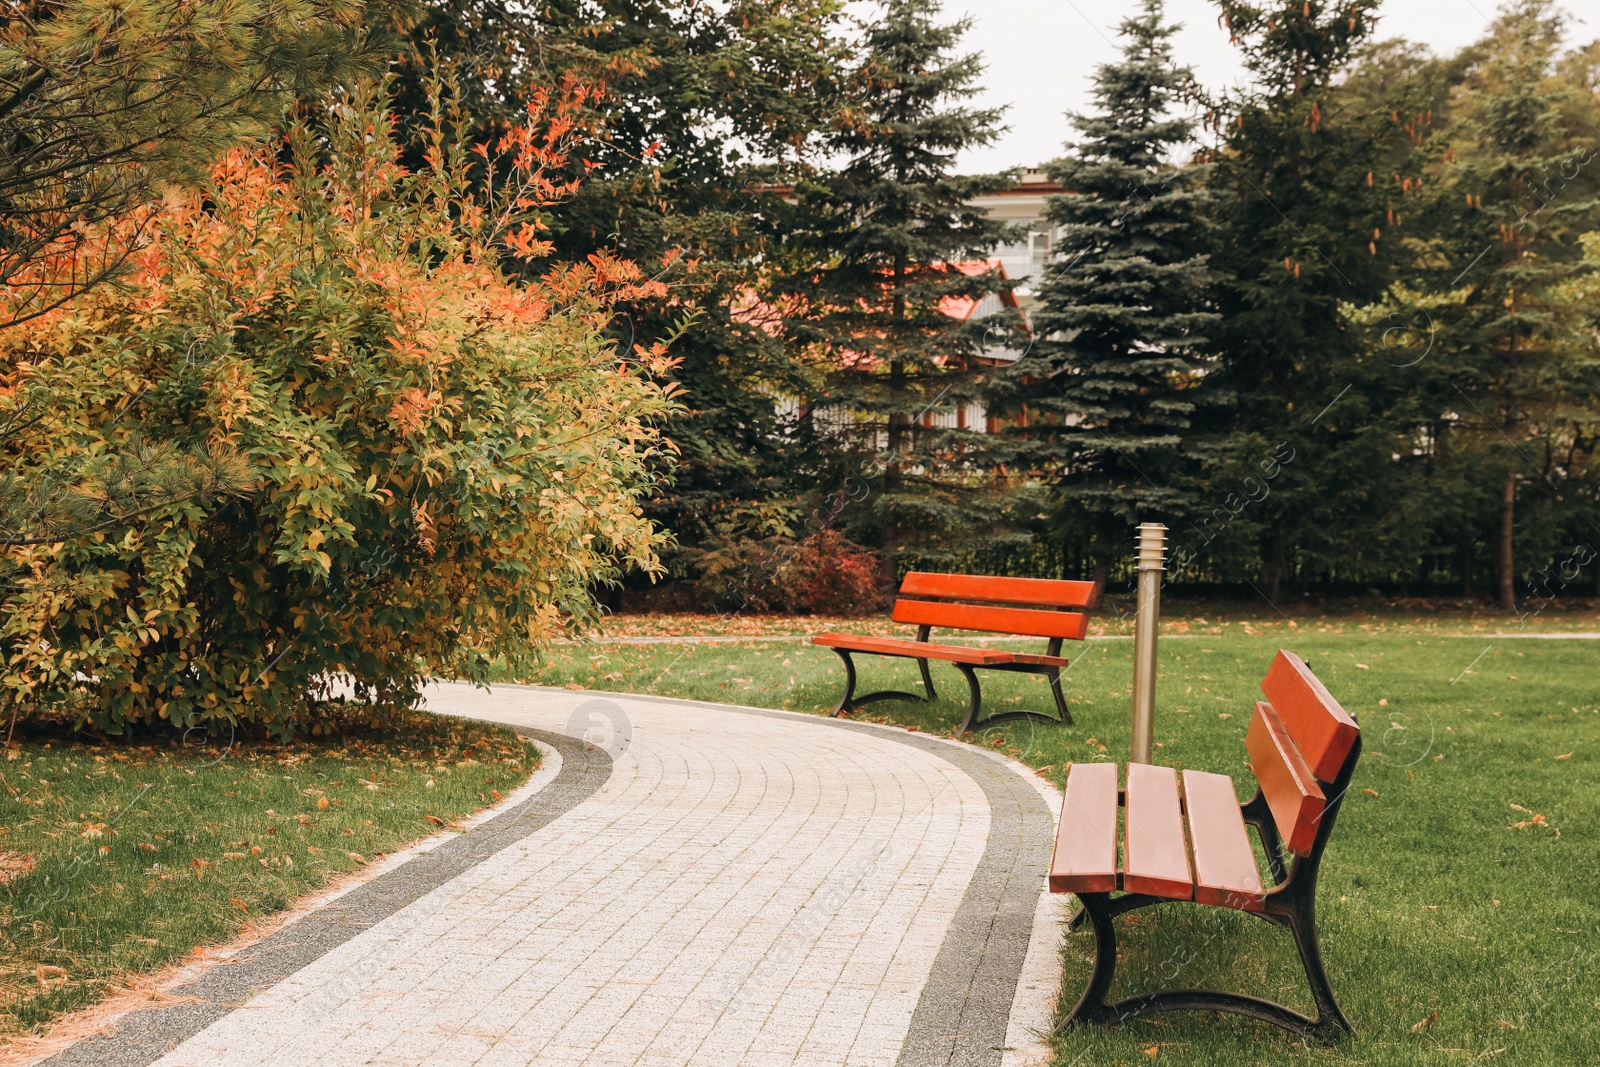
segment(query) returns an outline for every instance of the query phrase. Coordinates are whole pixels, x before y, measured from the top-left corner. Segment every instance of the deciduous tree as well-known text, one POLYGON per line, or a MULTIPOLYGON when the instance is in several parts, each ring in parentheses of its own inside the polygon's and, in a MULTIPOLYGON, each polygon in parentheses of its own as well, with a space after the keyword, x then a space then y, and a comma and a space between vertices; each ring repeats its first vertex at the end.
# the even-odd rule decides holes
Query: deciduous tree
POLYGON ((116 273, 131 242, 88 239, 96 226, 160 197, 169 184, 195 181, 230 144, 243 137, 263 135, 289 102, 376 67, 399 40, 395 31, 406 4, 384 0, 173 0, 133 3, 122 0, 12 0, 0 17, 0 284, 8 291, 0 326, 43 313, 116 273), (46 270, 30 272, 27 265, 41 255, 52 260, 46 270))
MULTIPOLYGON (((133 724, 253 718, 282 733, 316 714, 315 697, 342 675, 383 707, 412 701, 424 674, 484 679, 494 656, 516 663, 540 641, 594 616, 593 588, 627 565, 652 570, 661 535, 644 515, 670 389, 654 383, 671 372, 660 349, 621 350, 603 335, 615 301, 660 297, 660 287, 631 263, 600 252, 577 264, 552 264, 526 282, 507 277, 515 258, 549 255, 531 211, 573 192, 568 155, 580 132, 584 90, 537 93, 523 122, 478 156, 463 142, 427 128, 420 172, 399 167, 384 95, 368 87, 330 99, 273 145, 230 152, 201 193, 173 196, 143 219, 131 275, 7 331, 0 361, 0 421, 27 412, 0 444, 8 468, 32 484, 73 479, 91 496, 100 466, 147 448, 235 458, 234 493, 208 497, 149 490, 143 515, 116 514, 72 537, 0 548, 0 701, 28 709, 70 700, 80 719, 112 732, 133 724), (471 193, 473 166, 502 164, 514 182, 492 199, 471 193)), ((85 241, 123 239, 120 224, 93 228, 85 241)))

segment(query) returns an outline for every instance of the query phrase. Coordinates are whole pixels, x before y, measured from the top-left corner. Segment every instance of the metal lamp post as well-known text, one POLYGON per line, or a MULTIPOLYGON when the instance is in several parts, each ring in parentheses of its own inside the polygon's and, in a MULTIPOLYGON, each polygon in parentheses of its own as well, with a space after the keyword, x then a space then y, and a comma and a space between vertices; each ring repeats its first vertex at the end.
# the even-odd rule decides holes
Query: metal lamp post
POLYGON ((1165 526, 1158 523, 1142 523, 1139 528, 1137 567, 1137 598, 1130 757, 1133 762, 1149 764, 1153 758, 1153 726, 1161 579, 1164 569, 1165 526))

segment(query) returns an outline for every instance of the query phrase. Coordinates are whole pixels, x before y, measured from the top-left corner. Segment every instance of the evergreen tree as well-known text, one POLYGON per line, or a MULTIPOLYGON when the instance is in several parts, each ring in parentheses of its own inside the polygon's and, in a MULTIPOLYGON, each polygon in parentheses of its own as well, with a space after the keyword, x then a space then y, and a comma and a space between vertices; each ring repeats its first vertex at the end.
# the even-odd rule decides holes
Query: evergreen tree
POLYGON ((1040 339, 1010 373, 1010 435, 1018 439, 1019 460, 1054 481, 1058 510, 1052 535, 1077 542, 1094 561, 1097 580, 1105 580, 1112 556, 1126 554, 1137 522, 1162 520, 1171 526, 1195 504, 1196 448, 1192 416, 1205 368, 1196 350, 1217 317, 1207 309, 1210 196, 1203 188, 1204 166, 1176 167, 1169 157, 1189 143, 1195 123, 1173 112, 1183 104, 1192 73, 1174 63, 1169 39, 1178 27, 1164 21, 1162 0, 1145 0, 1142 12, 1122 22, 1122 59, 1099 67, 1094 75, 1095 114, 1070 116, 1082 139, 1049 169, 1051 178, 1069 192, 1049 200, 1048 218, 1058 229, 1055 258, 1044 274, 1032 323, 1040 339))
POLYGON ((1397 278, 1397 266, 1409 253, 1394 231, 1420 192, 1422 158, 1416 150, 1427 124, 1407 103, 1378 111, 1340 94, 1339 78, 1376 23, 1371 0, 1241 2, 1221 0, 1222 13, 1256 87, 1208 115, 1221 135, 1211 178, 1220 223, 1213 263, 1222 275, 1210 348, 1220 363, 1212 382, 1232 403, 1210 463, 1204 515, 1183 529, 1203 548, 1201 560, 1221 575, 1255 563, 1262 593, 1275 601, 1286 572, 1324 579, 1342 577, 1393 531, 1395 454, 1409 451, 1411 426, 1390 416, 1404 384, 1382 362, 1367 359, 1368 332, 1352 323, 1350 311, 1377 303, 1397 278))
POLYGON ((1012 232, 971 203, 974 197, 1010 186, 1011 175, 961 177, 952 173, 960 152, 992 142, 1001 130, 1001 111, 965 105, 978 91, 981 56, 955 53, 971 19, 940 24, 937 0, 889 0, 863 27, 862 58, 846 85, 852 107, 831 141, 845 164, 796 188, 797 213, 806 227, 786 242, 787 276, 776 302, 787 310, 786 335, 794 347, 819 366, 819 384, 812 403, 834 432, 834 444, 855 455, 870 490, 849 520, 880 550, 887 584, 909 552, 932 558, 974 544, 956 533, 979 530, 997 515, 995 482, 987 477, 973 433, 953 415, 984 392, 983 333, 998 322, 977 325, 946 313, 953 307, 979 302, 1005 288, 999 272, 974 265, 1012 232))
POLYGON ((1439 162, 1438 264, 1426 276, 1436 294, 1434 311, 1443 358, 1433 366, 1441 421, 1437 447, 1442 459, 1460 470, 1475 510, 1461 521, 1490 547, 1497 599, 1506 612, 1516 608, 1519 575, 1572 549, 1573 539, 1600 546, 1591 508, 1579 507, 1587 521, 1574 521, 1566 497, 1585 482, 1597 432, 1596 401, 1600 394, 1596 355, 1576 334, 1581 309, 1555 295, 1566 283, 1594 268, 1583 260, 1580 236, 1600 223, 1600 180, 1595 133, 1600 111, 1581 63, 1558 61, 1567 20, 1549 0, 1521 0, 1504 8, 1484 40, 1466 50, 1458 64, 1447 153, 1439 162), (1518 524, 1518 495, 1529 496, 1530 518, 1518 524))

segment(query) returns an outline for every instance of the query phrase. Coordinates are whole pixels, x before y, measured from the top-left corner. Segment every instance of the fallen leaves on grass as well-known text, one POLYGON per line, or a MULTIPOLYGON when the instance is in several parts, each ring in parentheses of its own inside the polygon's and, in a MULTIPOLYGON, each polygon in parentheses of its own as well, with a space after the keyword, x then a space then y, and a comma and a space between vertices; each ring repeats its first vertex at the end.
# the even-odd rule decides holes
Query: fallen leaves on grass
POLYGON ((1370 788, 1366 788, 1362 791, 1367 795, 1368 795, 1374 798, 1380 798, 1380 794, 1376 791, 1370 788))
POLYGON ((9 851, 0 851, 0 885, 4 885, 12 881, 24 877, 33 871, 35 867, 35 860, 33 856, 9 851))
POLYGON ((1434 1011, 1411 1027, 1411 1033, 1421 1033, 1427 1030, 1438 1020, 1439 1016, 1438 1012, 1434 1011))
POLYGON ((423 815, 425 820, 440 827, 447 825, 446 820, 431 814, 423 815))
POLYGON ((115 988, 134 949, 138 968, 162 968, 197 945, 236 935, 238 925, 262 922, 287 901, 339 877, 362 878, 385 853, 440 827, 418 824, 422 812, 385 802, 392 795, 421 802, 451 828, 485 802, 472 788, 506 795, 538 760, 510 731, 418 716, 283 742, 254 734, 238 739, 224 767, 215 764, 219 751, 118 739, 109 743, 77 735, 56 738, 43 727, 1 759, 0 795, 16 802, 16 818, 0 818, 0 896, 21 892, 51 872, 50 900, 36 921, 0 930, 15 967, 0 979, 0 1045, 29 1025, 48 1023, 60 1007, 73 1010, 115 988), (62 922, 78 924, 87 912, 100 925, 95 942, 64 958, 62 922), (71 972, 46 971, 43 989, 34 970, 41 958, 71 972), (27 760, 25 791, 9 792, 27 760), (53 871, 69 861, 72 877, 58 881, 53 871), (161 916, 161 933, 144 937, 155 915, 161 916), (256 896, 269 877, 272 891, 256 896), (103 906, 111 893, 122 903, 103 906))

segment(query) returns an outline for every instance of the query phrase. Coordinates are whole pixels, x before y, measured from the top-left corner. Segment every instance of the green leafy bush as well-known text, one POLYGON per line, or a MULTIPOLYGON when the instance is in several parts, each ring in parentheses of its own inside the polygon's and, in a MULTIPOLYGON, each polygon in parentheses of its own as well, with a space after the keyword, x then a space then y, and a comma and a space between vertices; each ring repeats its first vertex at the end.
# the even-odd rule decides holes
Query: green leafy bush
POLYGON ((635 265, 600 255, 516 282, 503 262, 547 255, 535 212, 576 187, 566 160, 587 90, 570 85, 536 98, 526 122, 493 147, 476 149, 431 130, 420 172, 400 168, 382 91, 367 87, 292 125, 279 143, 229 155, 201 196, 172 196, 156 210, 98 231, 96 241, 133 243, 134 273, 0 336, 0 456, 0 598, 1 699, 13 716, 75 700, 80 720, 115 733, 130 723, 250 718, 285 733, 316 715, 316 700, 342 675, 382 707, 409 705, 424 674, 482 679, 492 658, 524 659, 541 641, 595 614, 591 590, 628 564, 652 570, 661 534, 641 515, 672 387, 654 384, 671 367, 661 348, 621 353, 601 335, 611 302, 661 294, 635 265), (491 195, 469 195, 473 164, 494 169, 491 195), (148 454, 167 477, 117 457, 148 454))

